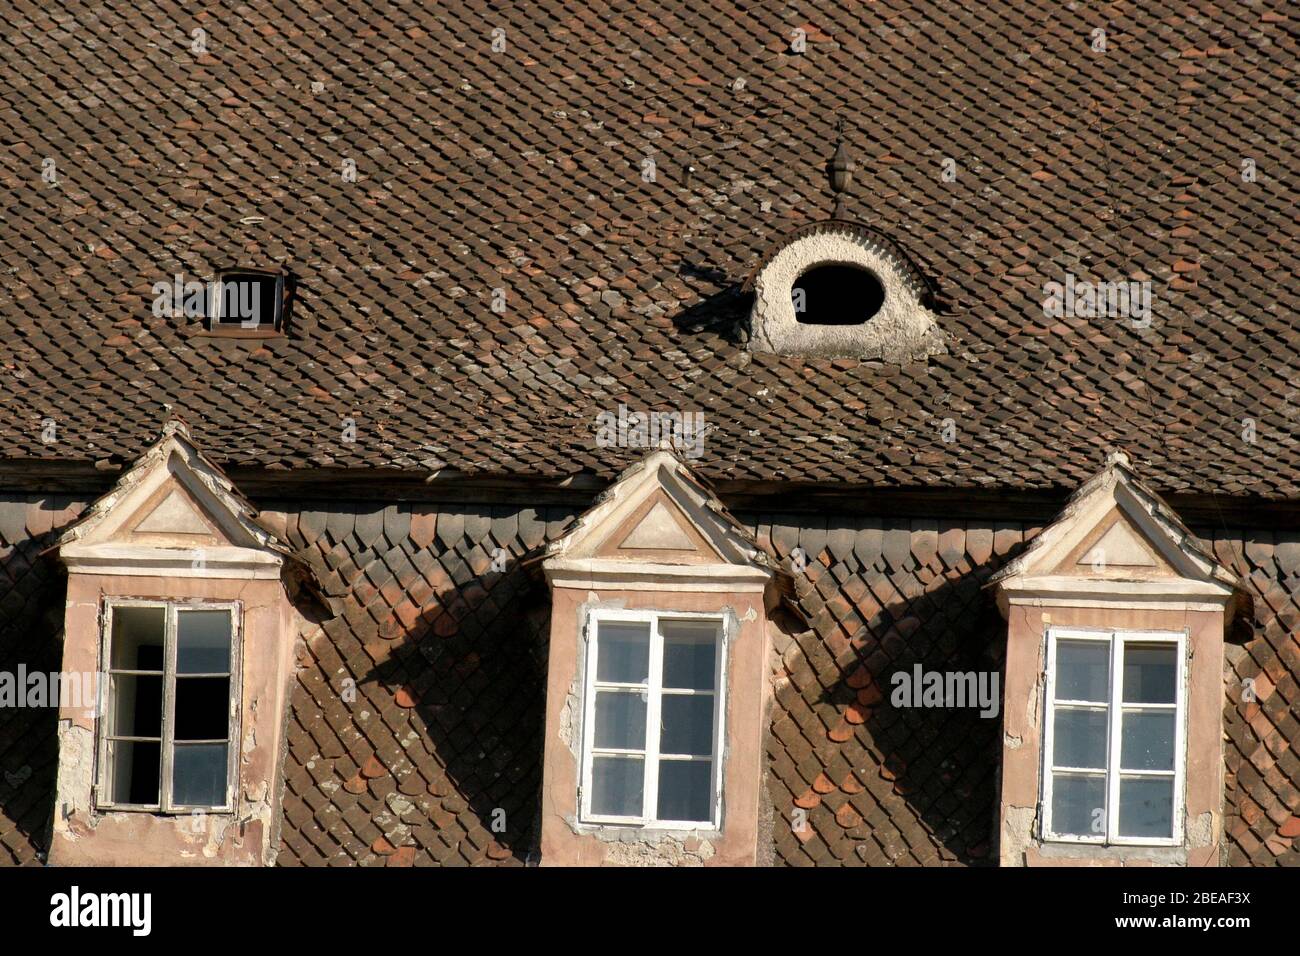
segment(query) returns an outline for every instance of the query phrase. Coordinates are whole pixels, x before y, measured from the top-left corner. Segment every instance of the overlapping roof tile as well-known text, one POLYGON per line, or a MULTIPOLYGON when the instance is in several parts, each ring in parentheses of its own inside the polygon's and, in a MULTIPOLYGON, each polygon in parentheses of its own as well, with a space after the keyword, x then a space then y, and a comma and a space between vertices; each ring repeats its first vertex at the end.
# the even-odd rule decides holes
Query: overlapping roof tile
POLYGON ((174 1, 50 6, 19 0, 0 10, 1 122, 0 458, 127 463, 145 449, 172 405, 223 466, 349 466, 557 476, 586 470, 610 478, 641 452, 595 445, 595 414, 618 406, 704 411, 712 427, 699 470, 706 478, 863 482, 877 485, 1072 488, 1097 468, 1104 446, 1123 446, 1160 492, 1213 491, 1279 497, 1300 494, 1297 221, 1291 172, 1296 14, 1283 3, 1186 5, 1130 2, 1069 9, 1049 0, 963 4, 617 4, 374 3, 359 10, 307 0, 198 9, 174 1), (830 214, 824 171, 840 116, 858 167, 847 214, 895 239, 954 307, 940 318, 949 353, 907 367, 750 354, 736 332, 748 313, 742 280, 776 238, 830 214), (154 284, 234 266, 285 266, 299 282, 286 338, 227 342, 196 335, 198 321, 153 315, 154 284), (1150 279, 1155 303, 1149 329, 1115 319, 1045 318, 1042 286, 1065 277, 1150 279))

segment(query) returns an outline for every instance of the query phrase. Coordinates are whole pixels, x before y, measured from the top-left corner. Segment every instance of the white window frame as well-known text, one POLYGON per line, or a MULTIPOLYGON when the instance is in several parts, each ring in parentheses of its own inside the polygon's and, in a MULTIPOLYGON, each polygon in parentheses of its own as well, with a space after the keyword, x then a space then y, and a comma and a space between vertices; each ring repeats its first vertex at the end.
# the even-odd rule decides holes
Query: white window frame
POLYGON ((242 693, 242 602, 175 599, 105 598, 101 617, 99 705, 97 709, 96 731, 98 768, 95 777, 94 805, 98 808, 159 814, 187 814, 197 810, 216 813, 233 813, 237 783, 242 693), (227 610, 231 615, 230 701, 228 711, 227 778, 224 804, 219 805, 177 804, 172 797, 172 773, 174 750, 177 613, 182 610, 227 610), (155 607, 164 609, 165 617, 159 804, 118 803, 113 800, 108 755, 111 698, 112 620, 114 608, 155 607))
POLYGON ((282 324, 286 278, 283 272, 251 268, 249 269, 227 269, 218 273, 212 285, 215 297, 213 302, 208 304, 208 333, 217 333, 244 330, 279 332, 282 324), (254 276, 267 280, 275 279, 275 306, 270 321, 265 321, 260 315, 257 325, 246 325, 242 320, 237 324, 224 321, 225 285, 240 275, 245 276, 254 276))
POLYGON ((1048 628, 1047 639, 1043 736, 1041 805, 1041 834, 1044 841, 1127 846, 1181 846, 1184 838, 1188 648, 1188 632, 1141 630, 1073 628, 1048 628), (1057 647, 1060 640, 1106 642, 1109 647, 1110 689, 1107 710, 1106 822, 1105 832, 1097 835, 1057 834, 1051 828, 1053 773, 1075 771, 1096 774, 1093 768, 1075 768, 1054 765, 1054 717, 1057 704, 1101 709, 1097 702, 1054 699, 1057 647), (1174 766, 1172 771, 1120 771, 1121 721, 1126 706, 1133 710, 1173 709, 1175 716, 1174 766), (1173 777, 1173 835, 1169 838, 1125 837, 1119 834, 1119 798, 1121 774, 1125 777, 1173 777), (1167 643, 1176 646, 1177 671, 1174 704, 1123 704, 1122 649, 1129 643, 1167 643))
POLYGON ((726 700, 726 666, 730 637, 727 617, 718 614, 666 611, 599 610, 588 613, 584 626, 585 653, 581 775, 579 793, 579 820, 586 824, 635 826, 650 829, 718 831, 722 827, 726 700), (717 628, 718 638, 713 692, 694 692, 672 689, 671 694, 712 693, 715 701, 712 755, 712 784, 711 819, 707 821, 677 821, 656 819, 658 793, 659 735, 656 730, 661 724, 663 642, 660 621, 702 622, 717 628), (593 814, 590 806, 593 759, 597 755, 643 752, 594 747, 595 700, 597 688, 638 688, 642 686, 596 681, 598 629, 601 622, 627 622, 648 624, 650 630, 649 671, 645 688, 648 697, 647 706, 642 815, 637 817, 593 814))

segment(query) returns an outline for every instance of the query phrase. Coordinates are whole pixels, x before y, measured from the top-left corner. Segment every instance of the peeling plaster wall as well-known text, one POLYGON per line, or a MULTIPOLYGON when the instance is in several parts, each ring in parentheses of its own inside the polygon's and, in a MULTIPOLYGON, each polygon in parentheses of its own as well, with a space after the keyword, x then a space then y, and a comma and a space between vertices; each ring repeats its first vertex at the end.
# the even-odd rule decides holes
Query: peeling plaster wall
POLYGON ((241 710, 237 787, 234 812, 166 815, 146 812, 96 810, 91 796, 96 773, 95 718, 81 708, 64 707, 60 713, 60 756, 49 862, 53 865, 177 865, 215 863, 230 865, 269 865, 275 861, 278 810, 273 785, 283 758, 283 720, 293 632, 284 630, 291 611, 279 580, 178 579, 137 576, 126 577, 76 573, 69 575, 63 671, 85 673, 99 670, 99 615, 104 596, 169 599, 239 600, 243 606, 241 710))
POLYGON ((1047 608, 1016 603, 1010 605, 1006 673, 1006 700, 1027 700, 1024 709, 1006 707, 1001 794, 1000 857, 1002 866, 1107 865, 1219 865, 1223 832, 1224 768, 1222 756, 1222 703, 1223 615, 1218 611, 1053 607, 1047 608), (1180 847, 1108 846, 1042 842, 1037 835, 1041 784, 1046 629, 1054 626, 1189 631, 1192 653, 1188 676, 1184 845, 1180 847))
POLYGON ((757 858, 759 802, 763 770, 761 742, 765 724, 765 680, 767 664, 766 618, 762 592, 635 591, 603 588, 598 591, 560 587, 553 591, 541 813, 541 865, 753 865, 757 858), (583 824, 578 819, 577 792, 581 769, 583 661, 586 653, 580 630, 588 612, 602 608, 649 608, 729 615, 732 635, 728 647, 722 831, 685 832, 583 824))

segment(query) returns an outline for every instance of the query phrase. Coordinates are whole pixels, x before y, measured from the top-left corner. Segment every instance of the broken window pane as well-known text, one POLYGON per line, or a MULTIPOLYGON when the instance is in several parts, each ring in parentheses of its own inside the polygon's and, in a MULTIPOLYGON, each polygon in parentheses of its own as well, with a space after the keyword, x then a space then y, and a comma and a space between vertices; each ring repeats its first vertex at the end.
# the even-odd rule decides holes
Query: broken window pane
POLYGON ((111 695, 110 732, 111 736, 162 738, 163 700, 163 676, 114 674, 110 678, 111 695))
POLYGON ((162 672, 164 666, 165 608, 159 607, 115 606, 112 611, 111 656, 110 667, 114 670, 146 670, 162 672))
POLYGON ((106 757, 108 761, 113 801, 117 803, 156 806, 160 803, 160 768, 161 742, 110 741, 107 746, 106 757))
POLYGON ((230 678, 208 678, 178 677, 175 686, 175 710, 174 739, 178 741, 189 740, 222 740, 227 739, 230 701, 230 678))
POLYGON ((227 780, 227 744, 185 744, 177 743, 174 750, 173 763, 172 802, 179 806, 222 806, 226 803, 227 780))

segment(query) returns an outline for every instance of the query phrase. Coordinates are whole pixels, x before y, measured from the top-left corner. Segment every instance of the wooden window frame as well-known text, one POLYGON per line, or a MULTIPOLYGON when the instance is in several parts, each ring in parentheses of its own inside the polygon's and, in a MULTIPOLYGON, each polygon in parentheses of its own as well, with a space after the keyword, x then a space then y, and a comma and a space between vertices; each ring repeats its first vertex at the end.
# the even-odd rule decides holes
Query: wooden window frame
POLYGON ((1184 843, 1185 785, 1187 734, 1189 634, 1185 631, 1106 629, 1052 627, 1047 632, 1041 799, 1041 836, 1044 841, 1066 843, 1124 846, 1180 846, 1184 843), (1109 665, 1105 783, 1105 831, 1098 835, 1058 834, 1051 829, 1053 774, 1075 772, 1095 774, 1095 769, 1058 766, 1054 763, 1054 719, 1057 705, 1100 709, 1098 702, 1055 699, 1057 645, 1060 640, 1106 642, 1109 654, 1109 665), (1126 710, 1173 710, 1175 717, 1174 764, 1173 771, 1123 771, 1120 766, 1122 717, 1126 710), (1120 779, 1145 777, 1173 778, 1172 834, 1169 838, 1127 837, 1119 835, 1120 779), (1175 699, 1173 704, 1125 703, 1123 699, 1123 654, 1129 643, 1168 643, 1176 647, 1175 699))
POLYGON ((214 301, 208 304, 207 314, 204 319, 202 335, 235 338, 272 338, 282 336, 286 309, 287 277, 283 271, 251 268, 232 268, 218 271, 213 283, 214 301), (224 287, 228 280, 240 274, 275 280, 275 311, 271 322, 261 321, 257 326, 249 327, 238 324, 221 322, 221 313, 224 306, 224 287))
POLYGON ((647 829, 720 831, 722 827, 726 700, 726 664, 729 646, 728 621, 724 615, 703 613, 649 610, 602 610, 589 613, 584 625, 585 653, 581 772, 579 792, 579 821, 585 824, 638 827, 647 829), (658 773, 661 760, 688 759, 701 762, 703 758, 661 757, 658 732, 664 689, 662 685, 663 646, 662 621, 706 623, 716 629, 715 679, 713 691, 668 690, 669 695, 711 694, 715 700, 712 751, 708 758, 712 763, 711 819, 706 821, 680 821, 656 819, 658 795, 658 773), (644 687, 647 697, 645 748, 640 750, 621 750, 617 748, 597 748, 594 744, 596 690, 642 688, 641 684, 623 684, 596 680, 599 628, 601 622, 648 623, 650 632, 648 676, 644 687), (641 816, 617 816, 596 814, 591 811, 591 775, 595 755, 644 754, 644 770, 642 812, 641 816))
MULTIPOLYGON (((243 607, 240 601, 130 598, 105 598, 100 615, 100 633, 101 675, 96 724, 96 753, 98 766, 95 774, 94 803, 96 809, 175 815, 189 814, 196 810, 212 813, 233 813, 235 809, 242 698, 242 657, 243 607), (225 801, 222 805, 181 804, 174 801, 172 775, 174 752, 177 615, 183 610, 227 610, 231 617, 231 654, 229 674, 186 674, 184 677, 227 676, 230 682, 227 739, 227 771, 225 801), (108 745, 111 740, 133 739, 109 733, 112 702, 112 674, 132 672, 112 670, 112 622, 114 609, 127 607, 155 607, 164 609, 163 713, 161 726, 159 803, 155 804, 118 803, 112 799, 113 787, 109 775, 108 745)), ((184 741, 188 744, 220 741, 184 741)))

